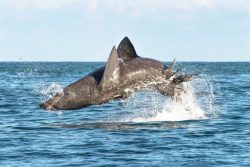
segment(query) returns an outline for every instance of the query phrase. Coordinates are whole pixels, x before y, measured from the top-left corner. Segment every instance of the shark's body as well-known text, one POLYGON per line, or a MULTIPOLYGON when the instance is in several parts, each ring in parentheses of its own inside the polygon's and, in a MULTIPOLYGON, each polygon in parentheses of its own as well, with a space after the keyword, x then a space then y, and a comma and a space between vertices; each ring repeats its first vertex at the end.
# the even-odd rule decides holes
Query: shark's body
POLYGON ((113 47, 106 66, 102 67, 64 88, 63 92, 56 95, 39 106, 43 108, 53 110, 59 109, 64 110, 79 109, 90 105, 106 103, 114 99, 125 99, 133 92, 137 90, 146 88, 149 89, 156 89, 165 95, 174 96, 176 88, 181 82, 191 79, 190 75, 178 76, 172 70, 173 64, 167 67, 159 61, 151 59, 139 57, 136 53, 134 47, 126 36, 119 45, 117 50, 113 47))

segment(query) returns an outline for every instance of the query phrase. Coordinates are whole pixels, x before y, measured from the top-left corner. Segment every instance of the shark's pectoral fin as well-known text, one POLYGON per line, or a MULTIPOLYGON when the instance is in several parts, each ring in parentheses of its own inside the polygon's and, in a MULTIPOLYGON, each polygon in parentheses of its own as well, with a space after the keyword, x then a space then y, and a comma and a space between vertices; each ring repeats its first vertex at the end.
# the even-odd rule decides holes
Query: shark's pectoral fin
POLYGON ((118 58, 120 58, 125 61, 131 59, 139 57, 136 52, 134 48, 134 47, 130 41, 128 37, 125 37, 120 43, 117 50, 118 54, 118 58))
POLYGON ((115 45, 112 49, 112 50, 108 59, 108 61, 105 68, 104 73, 99 85, 101 90, 108 90, 112 89, 112 88, 119 80, 119 76, 120 72, 118 56, 117 51, 115 47, 115 45))

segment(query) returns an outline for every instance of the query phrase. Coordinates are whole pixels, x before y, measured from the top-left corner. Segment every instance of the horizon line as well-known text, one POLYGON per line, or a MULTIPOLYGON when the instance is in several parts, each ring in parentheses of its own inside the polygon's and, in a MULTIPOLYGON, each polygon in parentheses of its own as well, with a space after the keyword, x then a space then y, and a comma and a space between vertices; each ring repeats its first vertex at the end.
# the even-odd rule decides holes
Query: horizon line
MULTIPOLYGON (((50 61, 42 61, 44 60, 40 61, 26 60, 25 61, 21 60, 10 60, 4 61, 0 60, 0 63, 5 63, 9 62, 18 63, 23 63, 28 62, 33 63, 31 62, 36 63, 40 63, 38 62, 45 63, 68 63, 66 62, 75 63, 104 63, 108 61, 59 61, 55 60, 54 62, 54 60, 50 61)), ((206 61, 195 60, 191 61, 181 60, 176 60, 176 62, 209 62, 213 63, 228 62, 243 62, 250 63, 250 60, 245 61, 239 60, 234 60, 218 61, 208 61, 204 60, 206 61)), ((163 62, 173 62, 171 61, 160 61, 163 62)))

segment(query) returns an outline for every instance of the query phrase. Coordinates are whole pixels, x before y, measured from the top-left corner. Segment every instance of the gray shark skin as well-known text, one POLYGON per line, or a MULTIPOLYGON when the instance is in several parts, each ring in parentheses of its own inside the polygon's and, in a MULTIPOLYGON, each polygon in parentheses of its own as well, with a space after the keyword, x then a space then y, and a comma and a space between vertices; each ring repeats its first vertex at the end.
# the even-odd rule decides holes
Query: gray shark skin
POLYGON ((155 89, 164 95, 173 97, 181 87, 181 83, 190 80, 192 76, 190 75, 178 75, 173 70, 174 61, 170 66, 167 67, 159 61, 152 59, 139 57, 128 37, 125 37, 119 45, 117 49, 113 47, 107 62, 106 66, 100 68, 64 88, 63 92, 56 95, 50 99, 40 104, 40 108, 51 110, 73 110, 86 107, 90 105, 103 104, 115 99, 125 99, 135 91, 142 89, 155 89))

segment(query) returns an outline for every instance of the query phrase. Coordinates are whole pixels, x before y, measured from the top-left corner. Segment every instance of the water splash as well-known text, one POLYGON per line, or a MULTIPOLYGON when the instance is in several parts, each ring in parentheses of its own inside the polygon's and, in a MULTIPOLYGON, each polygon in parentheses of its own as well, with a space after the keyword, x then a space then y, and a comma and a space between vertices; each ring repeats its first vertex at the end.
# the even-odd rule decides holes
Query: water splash
POLYGON ((207 75, 200 75, 191 81, 192 82, 183 83, 183 90, 177 97, 171 98, 167 98, 163 96, 156 92, 147 92, 147 94, 134 95, 133 97, 128 99, 124 104, 126 110, 131 111, 125 117, 121 118, 121 121, 130 122, 143 122, 166 121, 173 121, 196 120, 217 118, 220 112, 219 108, 215 104, 215 98, 212 83, 210 79, 207 75))
POLYGON ((56 83, 51 83, 51 84, 46 86, 40 91, 42 95, 46 96, 47 98, 51 98, 58 93, 62 93, 63 91, 62 85, 60 85, 56 83))
MULTIPOLYGON (((37 91, 44 96, 42 100, 41 98, 41 102, 43 102, 51 98, 57 94, 60 93, 64 92, 63 91, 63 86, 57 83, 54 83, 54 82, 46 86, 44 86, 41 90, 37 91)), ((59 115, 60 116, 64 113, 60 110, 52 111, 54 110, 50 110, 48 111, 53 112, 59 115)))

